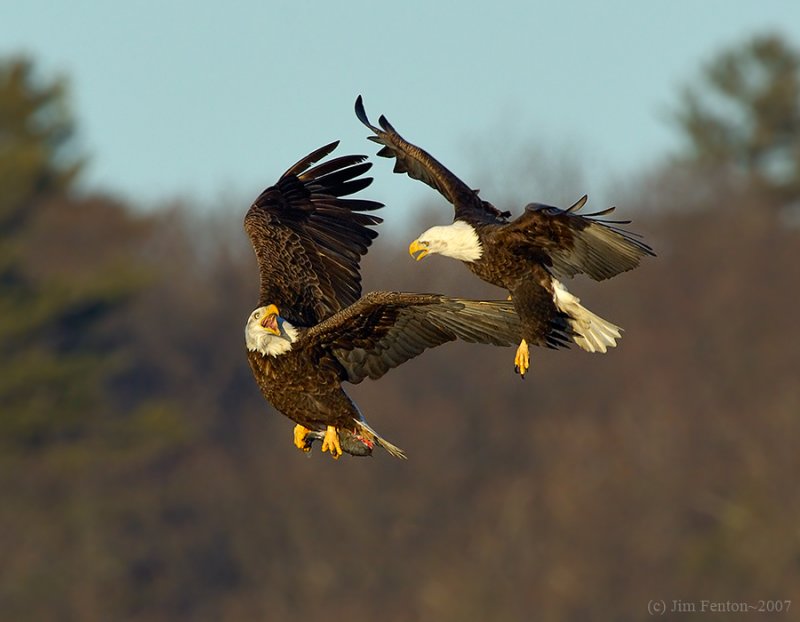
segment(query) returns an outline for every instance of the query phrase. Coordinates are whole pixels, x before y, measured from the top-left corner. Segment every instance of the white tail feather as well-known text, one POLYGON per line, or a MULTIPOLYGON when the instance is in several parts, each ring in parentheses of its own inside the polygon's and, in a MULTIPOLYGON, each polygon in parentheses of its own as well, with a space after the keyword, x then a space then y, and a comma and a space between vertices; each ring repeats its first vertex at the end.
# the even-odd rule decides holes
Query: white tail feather
POLYGON ((385 440, 380 436, 364 421, 356 421, 355 423, 359 426, 364 433, 370 437, 374 437, 375 441, 392 456, 402 459, 406 459, 406 455, 401 449, 385 440))
POLYGON ((588 352, 596 352, 605 353, 609 347, 615 347, 617 340, 621 339, 621 328, 591 312, 580 304, 580 300, 566 289, 563 284, 554 279, 553 283, 554 289, 554 300, 556 307, 568 316, 570 325, 574 333, 573 340, 578 346, 588 352))

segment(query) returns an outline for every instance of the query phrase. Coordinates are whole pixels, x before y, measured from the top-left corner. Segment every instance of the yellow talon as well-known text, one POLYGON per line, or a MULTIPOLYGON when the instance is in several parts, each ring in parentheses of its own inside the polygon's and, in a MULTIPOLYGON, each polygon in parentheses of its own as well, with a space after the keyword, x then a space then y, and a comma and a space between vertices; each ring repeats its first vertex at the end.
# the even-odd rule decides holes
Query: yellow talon
POLYGON ((328 425, 323 440, 321 452, 330 451, 331 455, 334 459, 338 459, 342 452, 337 432, 335 427, 328 425))
POLYGON ((512 299, 512 297, 510 293, 507 298, 507 301, 511 301, 512 299))
POLYGON ((306 452, 310 451, 310 446, 306 446, 306 437, 310 431, 310 430, 301 425, 297 424, 294 429, 293 436, 294 434, 294 443, 297 448, 301 450, 306 452))
POLYGON ((517 350, 514 361, 515 365, 515 372, 520 374, 523 379, 525 374, 529 368, 529 348, 524 338, 520 344, 517 350))

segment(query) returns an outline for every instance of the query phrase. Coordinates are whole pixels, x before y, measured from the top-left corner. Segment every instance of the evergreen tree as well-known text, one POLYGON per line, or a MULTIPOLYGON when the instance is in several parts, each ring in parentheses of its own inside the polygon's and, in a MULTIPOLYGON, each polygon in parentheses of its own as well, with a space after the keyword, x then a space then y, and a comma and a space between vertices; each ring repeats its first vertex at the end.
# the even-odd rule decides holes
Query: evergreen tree
POLYGON ((118 368, 116 361, 125 348, 125 330, 108 328, 128 300, 140 292, 155 268, 141 255, 141 248, 152 227, 152 219, 132 215, 122 204, 103 197, 86 197, 74 190, 83 161, 75 149, 74 124, 67 105, 67 89, 63 80, 40 81, 28 59, 0 62, 0 272, 0 445, 16 451, 27 451, 66 441, 79 441, 92 429, 96 435, 114 419, 106 415, 112 410, 131 415, 147 398, 123 406, 109 402, 107 388, 118 368))
POLYGON ((69 191, 80 170, 82 161, 74 155, 74 125, 66 103, 66 83, 59 79, 42 85, 37 81, 32 63, 25 58, 0 62, 0 235, 8 236, 13 226, 19 226, 32 218, 35 212, 30 205, 44 197, 69 191))
MULTIPOLYGON (((109 566, 124 572, 131 558, 120 558, 111 543, 119 529, 108 515, 138 512, 145 482, 131 483, 130 471, 157 458, 166 447, 174 448, 183 432, 174 412, 148 394, 121 403, 113 398, 112 385, 119 373, 137 365, 126 348, 125 312, 153 273, 153 265, 145 261, 141 248, 152 228, 152 218, 133 215, 124 205, 101 196, 86 196, 75 189, 83 161, 75 146, 74 124, 67 103, 67 88, 64 80, 42 80, 27 59, 0 60, 0 498, 0 533, 16 535, 0 541, 5 556, 0 572, 0 606, 4 619, 121 619, 109 613, 116 604, 103 593, 120 576, 108 575, 109 566), (127 476, 126 495, 112 494, 127 476)), ((121 536, 115 546, 129 545, 121 536)))
POLYGON ((777 35, 759 35, 744 45, 725 50, 704 67, 701 82, 685 88, 676 118, 689 143, 689 158, 703 164, 732 166, 748 175, 752 180, 773 192, 784 202, 800 198, 800 52, 777 35))
POLYGON ((46 282, 31 274, 26 265, 30 236, 47 203, 69 195, 82 163, 73 153, 73 124, 66 103, 66 85, 61 79, 42 84, 36 79, 32 63, 24 58, 0 63, 0 250, 0 405, 0 442, 18 449, 36 446, 47 439, 76 433, 96 393, 98 363, 82 352, 62 353, 64 331, 77 328, 68 324, 80 309, 102 304, 99 298, 76 300, 66 282, 46 282))

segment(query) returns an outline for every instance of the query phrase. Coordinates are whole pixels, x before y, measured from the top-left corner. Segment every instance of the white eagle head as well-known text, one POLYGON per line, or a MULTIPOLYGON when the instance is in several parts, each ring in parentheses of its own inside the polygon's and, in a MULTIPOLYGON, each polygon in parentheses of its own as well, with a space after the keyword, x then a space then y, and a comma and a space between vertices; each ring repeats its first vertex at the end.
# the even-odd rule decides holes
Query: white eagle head
POLYGON ((282 354, 290 350, 298 335, 297 330, 287 321, 279 315, 279 311, 275 304, 257 308, 249 316, 245 328, 245 338, 247 350, 256 351, 264 355, 275 356, 282 354))
POLYGON ((434 226, 425 231, 409 245, 409 253, 418 261, 430 254, 438 253, 444 256, 468 262, 473 262, 480 258, 483 253, 482 245, 476 231, 473 226, 463 221, 457 220, 453 224, 445 226, 434 226))

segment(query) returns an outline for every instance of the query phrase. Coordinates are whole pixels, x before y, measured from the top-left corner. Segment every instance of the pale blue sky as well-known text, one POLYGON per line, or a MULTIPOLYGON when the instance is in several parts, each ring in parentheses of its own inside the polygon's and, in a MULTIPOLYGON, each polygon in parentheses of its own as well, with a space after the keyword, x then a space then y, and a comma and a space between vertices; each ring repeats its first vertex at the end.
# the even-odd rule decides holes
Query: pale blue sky
MULTIPOLYGON (((376 152, 352 111, 354 98, 361 93, 372 118, 384 113, 407 138, 422 145, 474 186, 482 168, 507 166, 518 152, 501 148, 504 141, 561 154, 565 149, 578 155, 586 175, 580 185, 565 192, 570 198, 586 191, 606 196, 608 181, 651 164, 677 145, 676 133, 666 121, 666 112, 676 99, 678 87, 696 76, 702 63, 719 49, 758 31, 776 30, 800 45, 800 2, 793 0, 755 2, 702 0, 576 2, 406 0, 394 3, 358 1, 316 2, 297 0, 281 2, 135 1, 130 2, 29 0, 3 3, 0 13, 0 54, 23 52, 35 57, 45 76, 68 75, 83 145, 92 158, 86 179, 90 186, 109 189, 146 206, 183 196, 211 205, 222 196, 252 198, 301 155, 330 140, 342 139, 341 152, 376 152)), ((380 159, 375 168, 374 198, 413 206, 431 195, 423 185, 391 174, 389 162, 380 159)))

